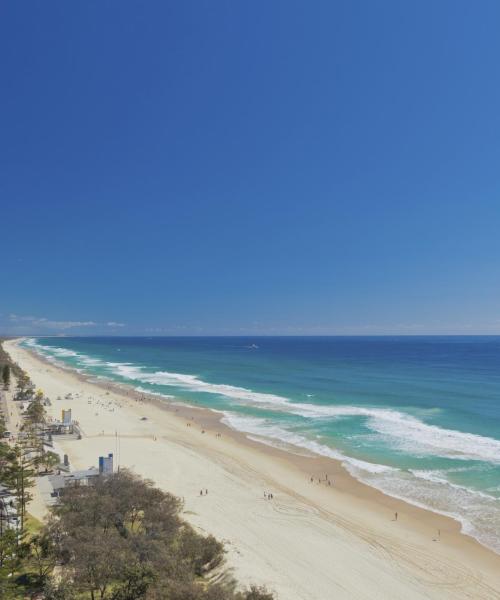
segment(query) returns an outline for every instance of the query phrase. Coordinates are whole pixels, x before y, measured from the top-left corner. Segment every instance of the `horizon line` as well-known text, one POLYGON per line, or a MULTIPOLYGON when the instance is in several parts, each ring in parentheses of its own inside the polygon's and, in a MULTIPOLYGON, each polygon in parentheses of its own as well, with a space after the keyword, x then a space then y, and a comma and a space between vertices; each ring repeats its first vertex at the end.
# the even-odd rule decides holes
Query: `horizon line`
POLYGON ((40 333, 26 334, 6 334, 0 333, 0 340, 11 339, 19 339, 32 337, 55 338, 163 338, 378 338, 403 337, 407 338, 440 337, 500 337, 500 333, 421 333, 417 334, 399 333, 363 334, 356 333, 350 334, 249 334, 186 334, 182 335, 176 334, 131 334, 127 335, 123 334, 110 335, 100 334, 77 334, 73 335, 61 334, 44 334, 40 333))

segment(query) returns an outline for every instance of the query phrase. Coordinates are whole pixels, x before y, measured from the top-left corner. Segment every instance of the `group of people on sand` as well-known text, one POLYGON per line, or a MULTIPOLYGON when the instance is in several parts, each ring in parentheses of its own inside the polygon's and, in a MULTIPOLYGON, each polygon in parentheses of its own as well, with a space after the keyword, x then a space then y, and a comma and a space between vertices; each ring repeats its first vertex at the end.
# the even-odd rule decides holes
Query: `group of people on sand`
POLYGON ((272 500, 274 498, 273 494, 268 492, 264 491, 264 498, 270 500, 272 500))
MULTIPOLYGON (((116 408, 121 408, 122 404, 116 401, 112 400, 101 400, 101 398, 95 398, 92 396, 88 396, 87 404, 91 405, 95 405, 97 409, 107 410, 109 412, 114 412, 116 408)), ((99 412, 95 412, 95 416, 99 416, 99 412)))
MULTIPOLYGON (((222 434, 219 432, 218 431, 215 435, 216 439, 217 437, 218 439, 222 437, 222 434)), ((192 425, 192 423, 191 422, 187 422, 186 425, 186 427, 191 427, 192 425)), ((201 433, 204 434, 206 433, 206 431, 205 429, 201 429, 201 433)), ((191 418, 192 421, 194 421, 194 418, 191 418)))
MULTIPOLYGON (((333 485, 333 480, 331 480, 328 476, 328 474, 325 474, 325 479, 318 478, 317 480, 318 484, 321 484, 323 482, 327 484, 329 486, 333 485)), ((310 482, 313 483, 315 478, 312 475, 310 478, 310 482)))
POLYGON ((208 495, 208 488, 207 490, 206 488, 204 492, 203 489, 200 489, 200 496, 207 495, 208 495))

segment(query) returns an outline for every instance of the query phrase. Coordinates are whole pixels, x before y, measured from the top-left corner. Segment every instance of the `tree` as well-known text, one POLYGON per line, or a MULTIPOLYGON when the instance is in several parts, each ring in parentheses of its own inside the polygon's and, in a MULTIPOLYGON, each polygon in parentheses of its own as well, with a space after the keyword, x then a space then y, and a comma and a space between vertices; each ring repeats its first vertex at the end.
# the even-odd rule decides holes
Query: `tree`
POLYGON ((3 366, 2 373, 2 378, 4 390, 9 390, 10 386, 10 367, 7 363, 3 366))
POLYGON ((273 595, 264 588, 263 587, 251 586, 250 590, 244 594, 244 600, 273 600, 273 595))
POLYGON ((59 455, 51 451, 43 452, 38 461, 37 462, 41 464, 45 467, 45 471, 46 473, 54 467, 59 464, 60 460, 59 455))
POLYGON ((20 559, 17 550, 18 539, 16 531, 12 529, 6 529, 4 528, 0 537, 0 598, 4 599, 15 598, 15 586, 12 581, 12 575, 18 567, 20 563, 20 559))
POLYGON ((6 483, 7 471, 9 465, 11 465, 15 457, 14 449, 6 443, 0 442, 0 483, 6 483))
MULTIPOLYGON (((208 577, 223 562, 224 546, 212 536, 202 536, 178 517, 182 503, 177 498, 154 487, 150 481, 145 481, 129 472, 123 470, 110 476, 99 476, 92 485, 67 487, 60 498, 59 504, 54 507, 45 531, 50 540, 55 560, 60 564, 62 578, 72 583, 74 597, 82 596, 97 600, 268 600, 273 597, 257 587, 247 592, 236 592, 234 581, 230 579, 220 583, 212 583, 208 577)), ((66 600, 55 585, 46 598, 66 600)))
POLYGON ((52 540, 46 531, 33 536, 29 541, 29 549, 31 558, 36 568, 39 580, 41 584, 52 571, 55 565, 54 553, 52 547, 52 540))
POLYGON ((187 564, 189 564, 195 575, 200 576, 211 571, 221 564, 223 557, 223 545, 217 540, 213 536, 203 537, 198 534, 190 527, 184 527, 180 534, 178 543, 179 547, 179 557, 187 564))
POLYGON ((20 370, 17 374, 17 387, 20 391, 29 389, 33 390, 33 385, 28 375, 25 371, 20 370))
POLYGON ((73 600, 77 595, 74 584, 66 578, 58 578, 57 580, 53 578, 47 579, 43 588, 43 596, 45 600, 73 600))
POLYGON ((111 596, 112 600, 137 600, 146 597, 147 592, 156 578, 155 571, 150 565, 145 565, 137 562, 133 564, 126 564, 123 573, 124 582, 114 588, 111 596))
POLYGON ((45 409, 43 405, 43 393, 39 390, 36 394, 33 400, 26 411, 27 421, 33 425, 42 425, 45 421, 46 417, 46 413, 45 409))
POLYGON ((65 551, 71 570, 71 576, 77 588, 84 592, 89 592, 92 599, 98 598, 103 599, 108 597, 108 592, 113 582, 122 580, 122 575, 127 563, 133 559, 132 553, 126 540, 115 530, 108 531, 105 536, 100 537, 96 535, 96 530, 90 527, 80 527, 67 541, 65 545, 65 551))
POLYGON ((9 574, 14 571, 18 563, 18 559, 16 551, 17 547, 17 535, 15 530, 11 528, 5 528, 4 526, 0 540, 0 568, 9 574))
POLYGON ((14 448, 4 471, 3 478, 6 485, 13 490, 16 500, 16 506, 20 520, 20 525, 21 533, 24 529, 24 521, 26 514, 26 506, 32 498, 32 494, 29 491, 34 484, 33 476, 34 476, 32 449, 23 447, 21 444, 17 444, 14 448))

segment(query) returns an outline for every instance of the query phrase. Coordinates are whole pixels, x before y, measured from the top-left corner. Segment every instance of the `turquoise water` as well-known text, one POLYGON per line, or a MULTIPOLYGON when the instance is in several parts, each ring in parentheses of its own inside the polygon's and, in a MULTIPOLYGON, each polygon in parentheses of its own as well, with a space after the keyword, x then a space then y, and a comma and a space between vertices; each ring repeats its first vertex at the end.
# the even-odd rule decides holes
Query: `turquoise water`
POLYGON ((150 392, 221 411, 227 424, 264 443, 299 448, 340 459, 353 476, 390 494, 460 519, 464 530, 500 553, 500 337, 231 338, 32 338, 22 343, 52 360, 95 376, 107 378, 150 392))

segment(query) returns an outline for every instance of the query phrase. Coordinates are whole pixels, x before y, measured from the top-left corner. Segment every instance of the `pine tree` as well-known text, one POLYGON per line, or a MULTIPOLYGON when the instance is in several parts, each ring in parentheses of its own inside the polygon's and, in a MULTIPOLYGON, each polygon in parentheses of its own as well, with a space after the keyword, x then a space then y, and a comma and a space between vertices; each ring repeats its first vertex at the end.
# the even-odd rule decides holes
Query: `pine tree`
POLYGON ((12 580, 12 576, 19 566, 20 560, 18 550, 18 538, 15 529, 3 529, 0 536, 0 598, 7 600, 14 599, 19 596, 16 593, 16 587, 12 580))
POLYGON ((34 466, 33 449, 27 445, 16 444, 10 462, 7 466, 3 479, 8 487, 13 490, 16 501, 18 516, 20 519, 20 531, 23 532, 26 513, 26 507, 33 497, 29 490, 34 484, 34 478, 35 472, 33 466, 34 466))
POLYGON ((10 367, 7 363, 3 366, 2 373, 2 378, 4 390, 8 390, 10 387, 10 367))

